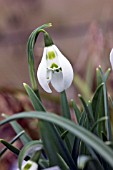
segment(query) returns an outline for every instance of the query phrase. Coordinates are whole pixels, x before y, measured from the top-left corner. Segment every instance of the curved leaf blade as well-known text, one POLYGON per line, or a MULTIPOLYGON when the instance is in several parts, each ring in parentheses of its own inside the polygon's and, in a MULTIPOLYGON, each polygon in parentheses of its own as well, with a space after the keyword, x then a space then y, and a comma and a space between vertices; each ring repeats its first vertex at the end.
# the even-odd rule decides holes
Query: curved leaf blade
MULTIPOLYGON (((15 132, 17 133, 15 134, 18 134, 23 131, 25 131, 21 125, 17 122, 15 121, 11 122, 10 123, 10 124, 15 132)), ((25 144, 31 141, 32 140, 30 136, 26 133, 24 133, 21 137, 20 135, 20 139, 23 144, 25 144)), ((9 117, 9 116, 3 113, 2 116, 6 118, 9 117)))
POLYGON ((112 161, 113 156, 113 152, 109 147, 104 144, 102 140, 101 140, 96 136, 92 134, 92 133, 80 126, 75 124, 75 123, 62 117, 49 113, 39 112, 28 112, 26 113, 25 112, 15 115, 12 116, 8 118, 7 119, 0 122, 0 125, 7 123, 16 119, 27 118, 38 118, 42 120, 54 123, 57 125, 62 127, 68 130, 73 134, 80 138, 81 139, 86 143, 89 145, 99 154, 113 167, 113 159, 112 161))
MULTIPOLYGON (((22 136, 25 132, 26 131, 22 131, 12 139, 9 143, 12 144, 20 138, 20 136, 22 136)), ((7 147, 3 149, 0 151, 0 157, 6 152, 8 148, 7 147)))
POLYGON ((39 149, 38 150, 42 149, 43 146, 41 141, 32 141, 28 143, 22 148, 22 149, 19 154, 18 159, 18 165, 20 170, 22 166, 22 163, 27 154, 30 154, 28 153, 34 150, 39 146, 39 149))

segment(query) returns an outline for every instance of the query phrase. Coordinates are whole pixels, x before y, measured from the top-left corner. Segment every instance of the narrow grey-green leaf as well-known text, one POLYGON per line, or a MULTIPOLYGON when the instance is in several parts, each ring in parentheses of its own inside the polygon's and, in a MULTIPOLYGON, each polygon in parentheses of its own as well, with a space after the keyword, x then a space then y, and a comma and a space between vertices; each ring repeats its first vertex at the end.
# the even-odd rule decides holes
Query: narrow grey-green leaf
MULTIPOLYGON (((70 170, 70 168, 68 167, 67 163, 64 161, 64 159, 61 157, 61 155, 58 154, 59 162, 60 162, 60 168, 58 168, 57 170, 61 170, 62 169, 62 170, 70 170), (60 168, 62 168, 60 169, 60 168)), ((54 168, 53 169, 54 170, 54 168)))
MULTIPOLYGON (((19 123, 15 121, 11 122, 10 123, 10 124, 16 133, 17 134, 18 134, 22 131, 25 131, 19 123)), ((23 144, 25 144, 32 140, 30 136, 26 133, 24 133, 21 137, 20 135, 20 139, 23 144)), ((1 115, 6 118, 9 117, 8 115, 4 114, 1 115)))
POLYGON ((82 96, 80 94, 78 95, 84 107, 85 111, 87 115, 88 120, 90 125, 92 125, 93 121, 94 123, 94 118, 88 107, 88 106, 82 96))
POLYGON ((42 122, 44 121, 40 121, 39 124, 40 129, 42 133, 41 132, 41 137, 45 148, 48 156, 51 161, 51 166, 54 166, 56 161, 57 165, 61 166, 59 160, 57 153, 59 153, 61 156, 65 161, 70 168, 71 169, 75 168, 76 170, 76 167, 68 150, 65 146, 57 130, 55 131, 51 126, 47 126, 47 128, 44 123, 42 122), (48 134, 47 132, 48 130, 48 134))
POLYGON ((110 116, 108 104, 108 98, 107 91, 106 82, 103 87, 104 99, 104 104, 105 112, 105 116, 109 118, 106 120, 106 126, 107 136, 108 140, 112 141, 112 134, 110 120, 110 116))
POLYGON ((90 159, 92 160, 88 160, 85 165, 84 170, 104 170, 104 169, 99 163, 96 159, 90 159))
POLYGON ((72 104, 72 106, 74 110, 77 120, 78 124, 79 123, 81 115, 81 113, 76 104, 74 100, 71 100, 72 104))
POLYGON ((98 119, 97 120, 93 125, 91 131, 93 131, 99 123, 104 122, 109 118, 105 116, 106 117, 102 117, 98 119))
MULTIPOLYGON (((60 93, 61 101, 62 113, 63 117, 67 117, 66 118, 71 120, 71 117, 70 110, 67 98, 65 89, 64 91, 63 91, 60 93)), ((67 146, 69 151, 71 152, 72 150, 72 145, 74 141, 74 140, 73 136, 69 133, 68 133, 65 139, 66 146, 67 146)))
MULTIPOLYGON (((104 83, 101 83, 97 88, 94 94, 92 101, 92 107, 93 113, 95 120, 98 118, 98 114, 99 112, 103 112, 103 108, 104 106, 102 104, 103 94, 102 90, 103 92, 103 87, 104 83), (101 108, 100 106, 101 104, 101 108)), ((102 114, 101 115, 102 117, 102 114)))
MULTIPOLYGON (((20 136, 22 136, 25 132, 26 131, 22 131, 14 137, 9 143, 12 144, 20 138, 20 136)), ((7 147, 3 149, 0 151, 0 157, 6 152, 8 148, 7 147)))
POLYGON ((19 154, 19 150, 15 147, 3 139, 0 139, 0 142, 4 145, 11 151, 15 154, 18 155, 19 154))
POLYGON ((102 82, 104 83, 103 88, 104 103, 104 108, 105 116, 109 117, 108 118, 106 121, 106 129, 108 141, 109 139, 111 142, 112 138, 112 135, 110 121, 110 116, 108 104, 108 97, 107 92, 106 81, 110 72, 110 70, 109 68, 105 74, 104 74, 101 67, 99 67, 100 75, 101 73, 102 82))
POLYGON ((23 84, 26 91, 30 98, 35 110, 40 111, 45 111, 45 109, 41 102, 37 96, 34 92, 30 87, 30 86, 25 83, 23 84))
POLYGON ((98 86, 102 83, 102 79, 101 74, 99 68, 96 68, 96 73, 97 85, 98 86))

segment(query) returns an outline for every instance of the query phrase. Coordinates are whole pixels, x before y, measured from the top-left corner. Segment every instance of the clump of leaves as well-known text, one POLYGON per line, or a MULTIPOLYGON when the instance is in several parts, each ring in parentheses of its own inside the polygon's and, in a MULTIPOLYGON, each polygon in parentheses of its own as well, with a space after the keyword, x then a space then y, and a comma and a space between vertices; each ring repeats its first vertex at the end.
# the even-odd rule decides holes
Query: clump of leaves
MULTIPOLYGON (((40 32, 46 33, 45 28, 51 26, 51 24, 44 24, 32 32, 28 40, 28 62, 29 66, 30 76, 32 87, 24 83, 24 87, 31 101, 35 111, 25 112, 19 113, 9 117, 7 115, 3 114, 5 118, 4 120, 0 122, 0 126, 3 126, 5 124, 10 123, 17 135, 12 141, 8 142, 3 139, 0 140, 1 143, 5 145, 5 148, 0 153, 1 157, 7 149, 8 149, 18 156, 18 166, 20 170, 23 169, 22 166, 23 160, 28 161, 29 160, 37 164, 39 170, 48 168, 53 167, 52 169, 72 170, 81 170, 79 169, 88 170, 90 169, 95 170, 113 170, 113 145, 111 128, 110 115, 108 104, 109 102, 113 105, 113 101, 108 100, 108 96, 106 84, 110 72, 110 68, 104 73, 99 65, 96 71, 97 79, 97 87, 93 96, 91 100, 87 102, 80 94, 78 96, 81 102, 82 107, 81 111, 78 107, 75 101, 71 100, 72 107, 74 111, 77 123, 73 122, 71 118, 70 109, 67 98, 65 90, 60 92, 62 111, 61 116, 59 116, 54 113, 49 113, 44 106, 41 100, 41 97, 39 92, 35 74, 34 60, 34 56, 33 52, 36 40, 40 32), (40 140, 32 140, 31 138, 17 122, 16 120, 21 119, 25 119, 28 118, 34 118, 39 120, 38 125, 40 132, 40 140), (23 149, 19 149, 13 146, 13 144, 19 137, 23 144, 23 149)), ((24 169, 30 169, 31 165, 27 164, 24 169)))

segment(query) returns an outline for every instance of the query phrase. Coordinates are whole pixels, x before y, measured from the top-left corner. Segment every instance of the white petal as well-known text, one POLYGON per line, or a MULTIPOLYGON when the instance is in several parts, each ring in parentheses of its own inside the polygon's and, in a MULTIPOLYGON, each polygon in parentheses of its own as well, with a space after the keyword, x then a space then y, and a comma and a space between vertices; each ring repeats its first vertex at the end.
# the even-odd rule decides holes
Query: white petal
POLYGON ((65 91, 63 79, 63 75, 62 72, 54 72, 52 76, 51 83, 53 87, 54 87, 57 92, 62 92, 64 89, 65 91))
POLYGON ((73 69, 70 63, 66 58, 65 56, 64 58, 64 56, 54 44, 53 47, 57 54, 59 59, 60 65, 61 66, 63 75, 64 87, 66 89, 70 86, 73 80, 73 69))
POLYGON ((50 93, 52 92, 48 84, 47 79, 47 71, 46 56, 46 48, 48 47, 45 47, 43 53, 42 59, 40 64, 39 65, 37 72, 37 74, 38 80, 43 89, 47 92, 50 93))
POLYGON ((24 170, 24 169, 27 165, 28 164, 30 164, 32 166, 28 169, 31 170, 37 170, 38 166, 38 164, 30 160, 29 161, 28 160, 26 164, 22 169, 23 170, 24 170))
POLYGON ((113 47, 110 53, 110 60, 112 68, 113 70, 113 47))

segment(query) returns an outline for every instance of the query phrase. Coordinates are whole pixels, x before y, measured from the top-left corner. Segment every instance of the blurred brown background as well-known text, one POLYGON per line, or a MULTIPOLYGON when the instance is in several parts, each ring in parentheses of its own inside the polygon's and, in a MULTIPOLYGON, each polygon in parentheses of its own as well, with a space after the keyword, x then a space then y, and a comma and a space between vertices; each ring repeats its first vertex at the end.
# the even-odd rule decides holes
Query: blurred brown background
MULTIPOLYGON (((49 29, 49 33, 50 32, 55 43, 71 61, 74 65, 75 71, 81 70, 85 65, 86 58, 90 56, 90 58, 99 58, 103 53, 106 58, 104 51, 105 43, 109 41, 108 48, 108 52, 113 45, 113 37, 112 33, 113 29, 113 0, 86 0, 82 1, 78 0, 72 0, 68 1, 64 0, 56 0, 58 1, 48 0, 44 1, 44 0, 7 0, 6 1, 0 0, 0 86, 17 87, 22 87, 22 82, 29 82, 27 62, 26 44, 28 37, 32 30, 41 25, 49 22, 53 23, 53 27, 49 29)), ((35 54, 38 61, 41 59, 43 43, 41 35, 36 47, 35 54)), ((98 62, 97 65, 102 64, 98 62)))
MULTIPOLYGON (((31 32, 37 27, 45 23, 51 22, 54 26, 48 30, 52 37, 54 42, 59 48, 67 57, 71 62, 73 66, 76 78, 73 85, 69 91, 69 95, 71 98, 75 98, 79 91, 87 98, 92 95, 92 90, 94 90, 93 84, 95 85, 93 78, 95 78, 95 69, 98 65, 102 65, 104 70, 108 67, 110 67, 109 58, 109 53, 113 45, 113 0, 69 0, 56 0, 58 1, 49 0, 0 0, 0 91, 0 113, 4 112, 10 114, 26 110, 32 109, 32 108, 27 98, 21 94, 21 91, 13 90, 19 88, 23 89, 23 82, 29 83, 28 67, 27 62, 27 53, 26 48, 27 40, 31 32), (83 92, 80 86, 80 81, 82 85, 86 82, 88 83, 88 91, 83 92)), ((40 36, 38 41, 35 47, 35 54, 36 68, 40 60, 41 60, 42 52, 44 45, 42 36, 40 36)), ((14 134, 8 126, 2 129, 0 133, 0 138, 5 138, 9 141, 14 134)), ((7 165, 4 158, 0 164, 0 169, 4 170, 10 169, 7 165)), ((46 104, 49 110, 56 110, 58 113, 58 105, 55 104, 51 106, 51 103, 46 104)), ((27 122, 21 122, 24 126, 28 128, 32 133, 33 127, 27 122)), ((110 82, 111 88, 113 83, 113 72, 110 76, 110 82)), ((7 162, 11 163, 10 154, 7 159, 7 162)), ((55 100, 55 102, 59 100, 55 100)))

